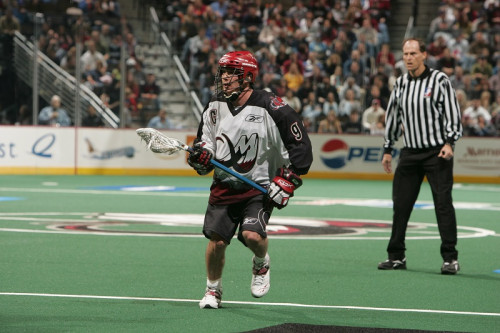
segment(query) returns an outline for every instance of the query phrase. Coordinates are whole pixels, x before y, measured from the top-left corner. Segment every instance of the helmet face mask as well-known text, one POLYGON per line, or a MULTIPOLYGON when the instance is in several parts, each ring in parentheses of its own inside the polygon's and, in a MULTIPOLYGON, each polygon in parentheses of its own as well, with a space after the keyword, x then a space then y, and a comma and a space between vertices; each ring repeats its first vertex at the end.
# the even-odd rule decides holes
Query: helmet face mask
POLYGON ((225 54, 218 62, 219 66, 215 80, 215 92, 218 97, 222 97, 223 96, 230 101, 235 101, 248 86, 252 87, 258 74, 258 63, 254 56, 249 51, 236 51, 225 54), (236 87, 234 82, 238 82, 236 87))

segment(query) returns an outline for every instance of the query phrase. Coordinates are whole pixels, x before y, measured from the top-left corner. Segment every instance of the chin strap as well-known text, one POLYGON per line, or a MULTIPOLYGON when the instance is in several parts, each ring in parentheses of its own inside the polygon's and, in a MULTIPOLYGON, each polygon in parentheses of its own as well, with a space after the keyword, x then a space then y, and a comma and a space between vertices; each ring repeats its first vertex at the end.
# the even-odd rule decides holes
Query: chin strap
POLYGON ((228 101, 233 102, 237 100, 241 95, 243 93, 251 89, 250 88, 250 87, 241 88, 243 87, 240 84, 240 89, 237 91, 232 92, 231 95, 227 96, 224 93, 224 96, 228 101))

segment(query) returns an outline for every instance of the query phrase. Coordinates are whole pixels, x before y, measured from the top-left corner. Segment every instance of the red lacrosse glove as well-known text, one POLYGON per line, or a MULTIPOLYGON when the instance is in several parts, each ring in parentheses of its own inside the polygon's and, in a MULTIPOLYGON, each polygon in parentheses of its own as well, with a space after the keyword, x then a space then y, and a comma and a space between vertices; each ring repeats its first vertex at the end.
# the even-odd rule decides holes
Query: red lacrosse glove
POLYGON ((187 160, 188 164, 196 170, 199 175, 205 175, 212 171, 214 167, 211 163, 211 159, 213 158, 213 154, 207 149, 203 147, 205 143, 199 142, 201 143, 196 143, 193 147, 193 152, 190 153, 187 160))
POLYGON ((288 204, 289 198, 293 197, 295 188, 296 189, 302 185, 302 181, 300 177, 287 168, 278 168, 276 175, 270 185, 268 191, 268 195, 270 199, 271 204, 280 209, 284 208, 288 204))

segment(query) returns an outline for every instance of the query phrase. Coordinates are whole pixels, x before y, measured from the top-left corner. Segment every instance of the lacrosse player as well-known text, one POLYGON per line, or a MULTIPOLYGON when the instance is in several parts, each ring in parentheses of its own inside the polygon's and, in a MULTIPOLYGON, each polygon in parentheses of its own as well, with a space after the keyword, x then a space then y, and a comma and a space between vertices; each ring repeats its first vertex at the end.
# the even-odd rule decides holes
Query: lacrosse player
POLYGON ((193 148, 194 152, 189 155, 188 162, 200 175, 205 175, 215 169, 209 160, 213 159, 234 170, 243 176, 268 189, 269 193, 265 194, 216 167, 203 226, 203 233, 209 240, 205 255, 207 274, 207 285, 204 297, 199 304, 201 308, 217 308, 221 307, 222 289, 222 276, 225 259, 225 251, 238 229, 238 239, 253 252, 251 290, 252 296, 258 298, 267 294, 270 287, 270 264, 266 227, 274 206, 280 209, 285 207, 297 188, 303 184, 300 176, 307 173, 312 162, 312 152, 310 140, 297 113, 279 97, 263 90, 254 90, 253 85, 258 75, 258 64, 256 59, 249 51, 234 51, 226 54, 220 58, 215 83, 215 94, 205 108, 193 148))

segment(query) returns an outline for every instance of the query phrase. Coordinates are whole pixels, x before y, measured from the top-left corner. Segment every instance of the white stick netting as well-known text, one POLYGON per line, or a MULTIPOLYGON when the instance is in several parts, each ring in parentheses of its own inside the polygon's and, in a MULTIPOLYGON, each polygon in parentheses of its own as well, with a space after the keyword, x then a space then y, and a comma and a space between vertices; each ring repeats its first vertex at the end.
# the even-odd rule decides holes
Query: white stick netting
POLYGON ((140 128, 135 131, 146 143, 148 149, 155 153, 162 153, 171 154, 178 151, 183 149, 184 145, 179 140, 168 137, 156 130, 152 128, 140 128))

